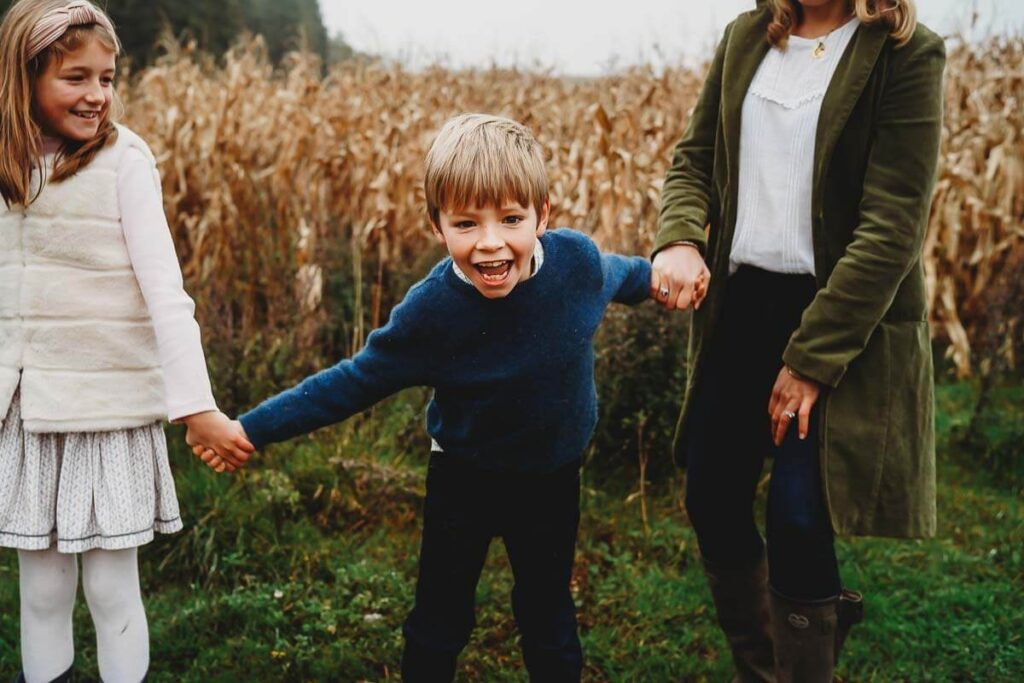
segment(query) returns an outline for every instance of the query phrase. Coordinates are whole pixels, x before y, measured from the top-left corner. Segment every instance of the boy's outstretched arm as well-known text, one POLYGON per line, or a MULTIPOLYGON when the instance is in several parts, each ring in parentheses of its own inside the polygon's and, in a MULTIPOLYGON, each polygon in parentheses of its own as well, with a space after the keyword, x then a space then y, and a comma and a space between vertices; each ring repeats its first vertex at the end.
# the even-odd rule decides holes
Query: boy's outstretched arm
POLYGON ((270 443, 283 441, 341 421, 363 410, 400 389, 428 383, 429 353, 429 337, 425 331, 429 324, 429 315, 423 315, 427 297, 416 286, 412 289, 401 304, 396 306, 387 325, 371 333, 364 348, 352 358, 344 360, 307 378, 297 385, 265 401, 238 418, 244 430, 257 450, 270 443))
POLYGON ((645 258, 637 256, 625 256, 617 254, 605 254, 600 254, 603 279, 603 287, 606 300, 628 304, 636 304, 644 301, 652 296, 654 277, 650 261, 645 258))

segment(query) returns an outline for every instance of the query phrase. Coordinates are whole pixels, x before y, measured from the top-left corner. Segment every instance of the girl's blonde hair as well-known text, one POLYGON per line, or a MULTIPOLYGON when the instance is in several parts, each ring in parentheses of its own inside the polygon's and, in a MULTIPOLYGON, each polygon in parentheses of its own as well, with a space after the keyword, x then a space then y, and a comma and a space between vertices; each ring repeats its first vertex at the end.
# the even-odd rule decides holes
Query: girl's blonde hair
MULTIPOLYGON (((37 23, 49 13, 67 6, 70 0, 19 0, 7 12, 0 27, 0 192, 6 205, 28 205, 31 201, 31 167, 42 163, 41 130, 33 115, 35 81, 47 68, 54 59, 63 60, 66 55, 78 49, 94 38, 116 55, 120 55, 120 43, 115 33, 101 23, 72 26, 55 41, 31 59, 27 59, 31 34, 37 23)), ((116 139, 117 132, 109 107, 101 120, 97 136, 83 143, 65 140, 56 156, 48 182, 58 182, 74 175, 91 161, 99 151, 116 139)), ((107 17, 102 11, 92 6, 97 14, 107 17)))
MULTIPOLYGON (((917 23, 917 14, 914 0, 846 0, 851 12, 856 15, 862 24, 867 25, 882 23, 888 27, 890 35, 899 46, 906 44, 915 31, 917 23)), ((792 31, 802 20, 803 12, 802 7, 797 0, 766 0, 772 13, 772 20, 767 29, 769 43, 773 46, 784 47, 792 31)))
POLYGON ((542 148, 527 127, 513 120, 494 115, 470 113, 457 116, 446 122, 432 144, 427 154, 424 187, 429 218, 435 227, 439 227, 439 211, 460 210, 468 206, 500 206, 507 201, 514 200, 524 207, 533 204, 539 216, 548 197, 548 181, 542 148))

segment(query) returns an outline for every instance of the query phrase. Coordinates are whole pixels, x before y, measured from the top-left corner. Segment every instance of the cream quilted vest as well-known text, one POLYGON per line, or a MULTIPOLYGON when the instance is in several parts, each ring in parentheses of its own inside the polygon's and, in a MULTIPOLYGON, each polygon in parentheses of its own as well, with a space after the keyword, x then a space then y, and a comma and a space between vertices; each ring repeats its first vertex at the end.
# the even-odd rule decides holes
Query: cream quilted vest
POLYGON ((21 415, 27 432, 105 431, 142 426, 166 418, 164 388, 153 327, 131 264, 123 234, 117 192, 117 169, 123 153, 133 146, 156 164, 146 143, 129 130, 118 125, 118 139, 76 175, 60 183, 48 183, 30 207, 0 205, 0 416, 5 416, 20 382, 21 415))

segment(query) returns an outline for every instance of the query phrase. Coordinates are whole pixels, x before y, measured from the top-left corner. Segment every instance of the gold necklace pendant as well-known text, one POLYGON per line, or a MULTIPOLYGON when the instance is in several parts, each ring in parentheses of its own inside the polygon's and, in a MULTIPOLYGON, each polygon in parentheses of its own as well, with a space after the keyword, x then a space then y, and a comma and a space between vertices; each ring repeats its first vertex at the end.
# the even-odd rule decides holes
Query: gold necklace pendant
POLYGON ((820 59, 824 56, 826 51, 826 47, 823 41, 819 40, 812 53, 813 59, 820 59))

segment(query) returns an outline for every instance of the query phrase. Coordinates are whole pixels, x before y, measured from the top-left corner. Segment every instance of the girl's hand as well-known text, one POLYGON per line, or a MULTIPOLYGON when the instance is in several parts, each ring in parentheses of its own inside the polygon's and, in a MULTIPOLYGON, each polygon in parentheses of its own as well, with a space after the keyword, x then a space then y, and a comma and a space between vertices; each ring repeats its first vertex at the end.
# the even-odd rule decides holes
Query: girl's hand
POLYGON ((801 377, 784 365, 779 373, 772 391, 767 411, 771 417, 771 431, 775 447, 780 446, 791 421, 795 418, 799 417, 799 438, 802 440, 806 438, 809 428, 809 415, 820 394, 820 385, 813 380, 801 377))
POLYGON ((696 310, 705 297, 710 280, 710 273, 697 247, 691 244, 677 244, 669 246, 658 252, 654 259, 652 272, 657 274, 658 284, 654 286, 654 277, 652 273, 652 297, 668 310, 684 310, 693 305, 696 310))
MULTIPOLYGON (((239 421, 232 421, 220 411, 208 411, 183 418, 188 428, 186 441, 201 458, 198 446, 204 450, 211 450, 218 459, 235 468, 244 466, 255 450, 254 446, 249 442, 239 421)), ((207 463, 216 469, 216 461, 204 459, 207 463)))

